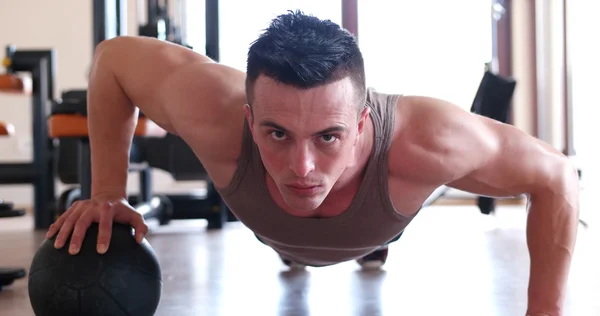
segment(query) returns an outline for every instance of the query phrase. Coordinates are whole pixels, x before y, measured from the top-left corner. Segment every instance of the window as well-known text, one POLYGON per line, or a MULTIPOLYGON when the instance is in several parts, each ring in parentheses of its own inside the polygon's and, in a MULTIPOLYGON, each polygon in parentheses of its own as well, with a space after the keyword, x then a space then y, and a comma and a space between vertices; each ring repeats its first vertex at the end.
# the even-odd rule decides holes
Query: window
POLYGON ((246 71, 246 64, 247 52, 251 44, 270 23, 272 19, 279 15, 284 14, 289 10, 301 10, 305 13, 314 15, 322 19, 329 19, 341 26, 341 0, 305 0, 301 1, 285 0, 262 0, 252 1, 220 0, 219 6, 220 58, 221 63, 243 71, 246 71))
POLYGON ((600 24, 597 17, 597 13, 600 8, 600 3, 592 1, 567 1, 567 32, 569 49, 568 54, 571 68, 569 73, 571 84, 571 100, 573 107, 573 140, 578 162, 583 168, 583 178, 596 179, 600 174, 600 169, 597 162, 600 157, 600 153, 597 136, 599 131, 597 119, 598 115, 597 88, 598 75, 600 68, 596 60, 600 54, 600 47, 596 38, 596 34, 600 24))
POLYGON ((192 46, 193 50, 201 54, 205 54, 206 35, 205 2, 204 0, 196 0, 194 1, 184 1, 183 4, 184 10, 182 22, 183 26, 182 30, 183 34, 182 35, 185 43, 192 46))
POLYGON ((442 98, 455 103, 465 109, 469 110, 485 69, 485 64, 492 60, 492 28, 491 1, 473 0, 456 1, 410 0, 382 0, 376 1, 358 0, 358 29, 359 44, 364 54, 367 84, 382 92, 423 95, 442 98))

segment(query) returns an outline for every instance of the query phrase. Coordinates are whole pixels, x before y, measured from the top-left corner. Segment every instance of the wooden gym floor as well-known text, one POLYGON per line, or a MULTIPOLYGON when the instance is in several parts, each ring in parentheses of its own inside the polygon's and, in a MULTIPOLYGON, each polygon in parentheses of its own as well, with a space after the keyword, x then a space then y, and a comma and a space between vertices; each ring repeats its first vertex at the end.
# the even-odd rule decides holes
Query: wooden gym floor
MULTIPOLYGON (((288 316, 319 315, 346 315, 367 316, 390 315, 478 315, 500 316, 525 315, 528 275, 528 256, 525 240, 525 214, 523 205, 502 205, 495 216, 482 216, 474 206, 445 205, 426 208, 409 227, 403 237, 390 247, 389 261, 382 272, 361 272, 353 261, 326 268, 309 268, 304 272, 288 272, 274 253, 256 240, 250 231, 238 223, 232 223, 220 231, 205 231, 205 221, 178 221, 162 228, 151 223, 152 231, 148 238, 158 254, 162 266, 164 282, 163 295, 157 315, 175 316, 200 315, 284 315, 288 316)), ((572 268, 565 314, 576 316, 600 315, 600 239, 596 225, 586 229, 580 228, 576 253, 572 268)), ((28 266, 45 232, 31 232, 31 217, 0 220, 0 266, 28 266)), ((26 278, 0 292, 0 314, 13 316, 34 315, 29 305, 26 278)))

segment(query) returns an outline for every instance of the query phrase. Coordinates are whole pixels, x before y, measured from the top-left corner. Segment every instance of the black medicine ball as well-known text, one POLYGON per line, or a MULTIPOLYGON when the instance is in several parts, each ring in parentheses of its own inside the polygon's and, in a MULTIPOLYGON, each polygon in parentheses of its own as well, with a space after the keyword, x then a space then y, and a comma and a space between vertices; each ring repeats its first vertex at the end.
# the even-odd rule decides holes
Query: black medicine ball
POLYGON ((94 223, 88 229, 80 251, 76 256, 68 253, 70 239, 61 250, 53 247, 56 234, 52 239, 44 241, 34 256, 29 272, 29 293, 30 301, 36 316, 102 316, 106 315, 117 316, 149 316, 155 313, 159 303, 162 291, 162 280, 160 267, 156 255, 146 239, 140 245, 135 240, 131 226, 114 223, 110 246, 107 252, 102 255, 97 253, 96 249, 98 230, 98 224, 94 223))

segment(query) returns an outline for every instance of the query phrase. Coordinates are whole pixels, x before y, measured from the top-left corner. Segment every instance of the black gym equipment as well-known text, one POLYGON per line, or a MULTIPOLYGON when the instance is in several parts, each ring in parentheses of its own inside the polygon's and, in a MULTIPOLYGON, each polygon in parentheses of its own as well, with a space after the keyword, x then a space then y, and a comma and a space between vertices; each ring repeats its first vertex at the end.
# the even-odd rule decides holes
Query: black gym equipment
MULTIPOLYGON (((63 93, 61 100, 54 101, 52 105, 49 128, 50 137, 56 140, 57 148, 57 174, 62 183, 69 184, 79 184, 79 187, 74 187, 63 192, 58 199, 56 207, 56 216, 62 215, 76 200, 89 199, 91 195, 91 156, 89 138, 87 132, 87 106, 85 90, 71 90, 63 93), (69 125, 69 129, 63 129, 63 125, 69 125)), ((130 172, 140 172, 140 195, 134 205, 146 219, 153 218, 158 218, 162 224, 168 223, 173 206, 164 198, 151 196, 151 171, 147 164, 142 160, 138 146, 140 137, 135 136, 130 153, 130 172)))
POLYGON ((181 18, 177 19, 177 13, 181 14, 185 10, 182 6, 182 2, 178 0, 174 0, 172 6, 169 0, 146 0, 146 6, 147 20, 145 24, 139 24, 138 31, 139 36, 144 36, 157 38, 166 41, 174 43, 191 48, 185 41, 182 34, 183 28, 179 23, 181 23, 181 18), (169 10, 173 8, 176 10, 169 10))
POLYGON ((26 276, 26 270, 23 268, 0 268, 0 291, 2 291, 3 287, 9 286, 13 284, 16 280, 23 278, 26 276))
MULTIPOLYGON (((481 81, 471 108, 471 112, 475 113, 506 124, 510 124, 510 107, 516 84, 514 79, 498 75, 490 71, 486 71, 481 81)), ((483 196, 477 198, 477 205, 482 213, 488 215, 495 211, 496 203, 494 198, 483 196)))
MULTIPOLYGON (((222 228, 225 222, 237 220, 225 205, 200 162, 189 146, 178 136, 168 133, 162 138, 135 135, 130 152, 131 172, 140 172, 140 194, 128 196, 129 202, 147 219, 156 218, 162 226, 171 220, 182 219, 208 219, 208 229, 222 228), (151 172, 152 168, 166 170, 176 181, 206 181, 208 190, 205 195, 185 194, 153 195, 151 172)), ((83 135, 54 137, 57 148, 57 175, 64 184, 77 184, 81 186, 69 189, 60 195, 56 208, 56 214, 60 216, 74 201, 90 197, 91 174, 89 142, 88 136, 85 132, 83 135)), ((93 0, 93 18, 94 48, 101 42, 112 37, 123 35, 125 26, 125 13, 122 0, 93 0)), ((51 120, 58 115, 70 115, 85 119, 87 115, 86 90, 63 91, 60 99, 53 102, 51 120)), ((172 21, 171 14, 167 9, 169 5, 161 6, 155 1, 148 1, 148 24, 139 28, 148 31, 165 19, 172 21)), ((174 39, 176 43, 187 46, 179 36, 178 28, 174 22, 169 22, 171 26, 166 29, 167 40, 174 39)), ((143 113, 140 113, 140 120, 145 120, 143 113)))
POLYGON ((16 217, 25 215, 25 210, 21 209, 14 209, 14 203, 0 199, 0 218, 16 217))
POLYGON ((34 220, 36 229, 47 229, 54 220, 55 193, 53 167, 53 146, 47 135, 47 101, 52 100, 53 90, 53 81, 55 70, 53 50, 16 50, 15 46, 7 45, 4 63, 7 74, 16 74, 20 72, 27 72, 31 74, 32 84, 32 135, 33 161, 29 163, 0 163, 0 184, 32 184, 34 189, 34 220))
MULTIPOLYGON (((0 290, 1 292, 3 287, 11 285, 15 280, 23 278, 26 276, 26 270, 23 268, 14 268, 0 267, 0 290)), ((1 200, 0 201, 0 218, 15 217, 26 215, 24 210, 17 210, 13 209, 13 203, 1 200)))
MULTIPOLYGON (((130 172, 140 172, 140 194, 128 196, 129 203, 147 219, 157 219, 161 225, 167 225, 171 220, 184 219, 207 219, 209 229, 222 228, 225 222, 236 220, 219 195, 202 165, 189 146, 179 137, 171 134, 161 137, 145 136, 136 132, 130 150, 130 172), (154 195, 152 191, 152 173, 152 168, 161 169, 167 172, 177 181, 206 181, 208 190, 205 195, 183 194, 154 195)), ((64 91, 61 100, 55 101, 52 105, 50 121, 50 136, 55 139, 57 146, 57 175, 64 184, 79 184, 79 187, 72 188, 62 193, 57 204, 57 216, 66 211, 73 202, 82 199, 89 199, 91 192, 91 169, 89 136, 85 127, 80 130, 74 127, 83 120, 83 124, 87 127, 87 94, 85 90, 64 91), (65 132, 55 131, 65 125, 70 126, 69 130, 65 132)), ((138 126, 147 119, 143 116, 139 115, 138 126)))
POLYGON ((133 230, 129 225, 114 223, 111 238, 111 245, 105 254, 98 254, 96 249, 98 230, 98 224, 94 223, 88 228, 79 253, 75 256, 68 253, 69 239, 64 247, 57 249, 53 246, 55 237, 44 241, 36 253, 31 264, 28 283, 29 298, 35 314, 39 316, 48 315, 75 316, 83 315, 90 316, 118 315, 141 316, 152 315, 156 312, 162 293, 162 278, 160 266, 155 253, 148 241, 144 239, 140 245, 135 240, 133 230))
MULTIPOLYGON (((4 286, 9 286, 16 280, 22 278, 27 274, 24 268, 12 268, 0 267, 0 292, 4 286)), ((25 215, 25 211, 14 209, 14 206, 12 202, 6 201, 0 199, 0 218, 17 217, 25 215)), ((3 88, 8 88, 9 86, 16 87, 20 90, 19 84, 18 80, 13 80, 17 78, 12 77, 2 76, 0 79, 5 79, 1 81, 7 84, 3 88)), ((0 126, 0 137, 11 136, 11 132, 8 127, 11 124, 3 123, 0 126)))
POLYGON ((127 1, 115 0, 92 0, 92 47, 94 51, 97 45, 104 40, 125 34, 125 30, 127 27, 127 1))

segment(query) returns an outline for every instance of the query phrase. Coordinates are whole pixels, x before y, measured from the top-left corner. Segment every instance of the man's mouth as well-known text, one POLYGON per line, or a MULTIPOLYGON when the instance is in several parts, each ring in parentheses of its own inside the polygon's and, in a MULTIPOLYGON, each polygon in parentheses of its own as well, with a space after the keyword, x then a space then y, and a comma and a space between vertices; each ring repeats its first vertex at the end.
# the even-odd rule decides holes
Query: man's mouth
POLYGON ((312 195, 318 192, 321 186, 317 185, 305 185, 293 184, 291 185, 286 185, 291 191, 299 195, 312 195))

